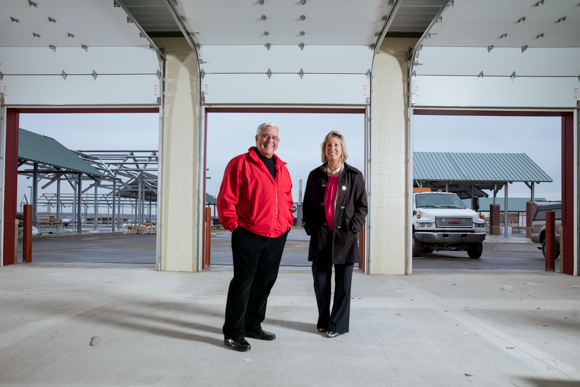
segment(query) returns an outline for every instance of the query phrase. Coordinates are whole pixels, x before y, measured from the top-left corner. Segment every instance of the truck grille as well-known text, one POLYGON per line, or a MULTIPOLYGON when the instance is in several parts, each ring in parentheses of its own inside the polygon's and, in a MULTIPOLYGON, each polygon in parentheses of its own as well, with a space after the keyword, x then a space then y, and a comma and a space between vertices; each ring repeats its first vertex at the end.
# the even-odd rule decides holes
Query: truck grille
POLYGON ((441 218, 437 217, 436 220, 436 225, 437 227, 446 228, 452 228, 456 227, 459 228, 472 227, 472 219, 470 218, 441 218))

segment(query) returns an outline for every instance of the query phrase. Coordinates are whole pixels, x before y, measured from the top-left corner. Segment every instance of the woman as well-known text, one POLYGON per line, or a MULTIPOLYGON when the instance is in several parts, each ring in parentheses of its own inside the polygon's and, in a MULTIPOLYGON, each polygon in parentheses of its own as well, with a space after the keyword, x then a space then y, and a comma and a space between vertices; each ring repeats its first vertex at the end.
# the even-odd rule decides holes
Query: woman
POLYGON ((343 136, 334 130, 327 134, 322 145, 322 157, 323 165, 311 171, 306 185, 303 212, 304 227, 307 234, 311 236, 308 261, 312 261, 314 286, 319 312, 317 327, 320 332, 326 332, 327 337, 332 338, 349 331, 351 285, 353 265, 361 260, 358 248, 358 233, 363 227, 367 213, 367 199, 362 172, 345 163, 348 156, 345 142, 343 136), (334 301, 331 312, 331 281, 333 264, 335 271, 335 290, 334 301))

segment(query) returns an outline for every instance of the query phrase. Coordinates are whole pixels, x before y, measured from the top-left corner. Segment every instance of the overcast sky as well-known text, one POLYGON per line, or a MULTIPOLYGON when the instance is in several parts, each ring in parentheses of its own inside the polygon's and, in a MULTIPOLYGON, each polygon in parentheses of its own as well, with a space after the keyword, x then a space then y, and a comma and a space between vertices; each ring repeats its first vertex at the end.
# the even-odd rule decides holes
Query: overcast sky
MULTIPOLYGON (((255 144, 254 138, 257 126, 262 122, 271 121, 276 122, 281 130, 281 139, 277 155, 287 163, 294 184, 293 197, 298 202, 299 179, 303 179, 303 189, 310 171, 321 164, 320 147, 325 135, 331 130, 337 130, 345 136, 349 155, 348 163, 363 171, 364 145, 364 116, 359 114, 332 114, 211 113, 208 119, 207 158, 207 174, 206 187, 208 194, 217 195, 225 167, 230 159, 242 153, 255 144)), ((495 117, 415 116, 415 151, 455 152, 525 153, 553 179, 554 183, 543 183, 536 186, 536 197, 544 197, 551 200, 560 200, 561 174, 561 162, 560 117, 495 117)), ((55 139, 69 149, 78 150, 157 150, 159 121, 158 114, 21 114, 20 127, 55 139)), ((522 183, 515 183, 509 186, 509 197, 529 197, 531 191, 522 183)), ((30 180, 19 177, 19 204, 24 194, 29 195, 30 180)), ((49 187, 46 192, 55 192, 55 187, 49 187)))

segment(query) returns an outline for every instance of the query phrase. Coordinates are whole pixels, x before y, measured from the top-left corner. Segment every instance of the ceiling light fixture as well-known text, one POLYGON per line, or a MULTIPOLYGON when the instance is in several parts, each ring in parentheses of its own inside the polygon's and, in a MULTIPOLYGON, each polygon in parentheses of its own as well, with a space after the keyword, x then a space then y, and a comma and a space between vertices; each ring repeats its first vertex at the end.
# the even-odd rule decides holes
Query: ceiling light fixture
POLYGON ((306 17, 305 15, 301 15, 300 18, 301 21, 303 21, 307 18, 306 17))
POLYGON ((19 23, 19 20, 13 17, 10 17, 12 23, 13 22, 19 23))
POLYGON ((57 47, 53 45, 49 45, 49 48, 53 50, 55 53, 56 51, 56 49, 57 47))
POLYGON ((523 17, 522 17, 516 21, 516 23, 520 23, 525 22, 526 18, 525 16, 523 17))
POLYGON ((540 33, 542 34, 537 35, 535 39, 539 39, 544 37, 544 33, 540 33))
POLYGON ((304 72, 302 68, 301 68, 299 73, 298 73, 301 79, 303 78, 304 74, 304 72))
POLYGON ((303 44, 305 43, 301 43, 298 45, 301 50, 303 50, 305 45, 303 44))
POLYGON ((481 71, 478 76, 478 78, 480 81, 483 80, 484 74, 483 76, 483 71, 481 71))
POLYGON ((388 2, 388 6, 394 6, 395 4, 394 0, 389 0, 388 2))
POLYGON ((528 46, 526 45, 522 47, 521 50, 522 53, 526 51, 528 48, 528 46))
POLYGON ((67 73, 63 70, 62 69, 62 74, 61 74, 64 80, 66 80, 67 76, 67 73))
POLYGON ((1 71, 0 74, 0 80, 3 80, 4 75, 1 71))
POLYGON ((268 31, 264 31, 263 35, 265 36, 269 36, 269 32, 268 31))
POLYGON ((376 45, 377 44, 373 43, 369 45, 369 48, 372 50, 374 50, 376 46, 376 45))
POLYGON ((303 5, 305 5, 307 1, 306 0, 302 0, 299 2, 303 5))
POLYGON ((67 33, 67 36, 70 37, 75 38, 75 35, 71 33, 67 33))
POLYGON ((544 4, 544 0, 540 0, 534 4, 533 7, 537 7, 544 4))
POLYGON ((81 45, 81 48, 85 50, 87 53, 88 51, 88 46, 84 45, 81 45))
POLYGON ((96 80, 98 75, 95 70, 93 70, 92 75, 94 79, 95 80, 96 80))
POLYGON ((122 6, 117 2, 119 1, 115 0, 114 3, 114 7, 118 8, 122 6))
POLYGON ((566 16, 565 16, 563 17, 562 17, 556 21, 556 23, 560 23, 566 21, 566 16))
POLYGON ((27 2, 29 2, 29 6, 31 6, 38 7, 38 3, 34 2, 30 0, 27 2))
POLYGON ((48 17, 49 22, 51 22, 56 23, 57 21, 57 20, 51 17, 48 17))
POLYGON ((492 51, 494 47, 495 46, 491 45, 487 47, 487 49, 488 53, 492 51))
POLYGON ((269 68, 266 74, 267 74, 268 78, 270 79, 272 75, 272 72, 270 68, 269 68))
POLYGON ((129 17, 127 17, 127 23, 134 23, 132 19, 129 17))
POLYGON ((267 49, 268 50, 270 50, 271 44, 270 43, 266 43, 265 46, 267 49))
POLYGON ((267 20, 267 16, 266 15, 262 15, 261 17, 261 21, 262 19, 263 21, 267 20))
POLYGON ((437 23, 441 22, 442 24, 442 16, 439 16, 436 22, 437 23))
POLYGON ((40 37, 42 36, 38 34, 33 32, 33 37, 41 38, 40 37))
POLYGON ((500 39, 507 38, 508 34, 507 36, 507 33, 502 34, 499 38, 500 39))
POLYGON ((258 0, 258 4, 260 5, 264 5, 265 1, 263 0, 258 0))
POLYGON ((305 34, 305 32, 304 31, 300 31, 300 36, 304 36, 305 34))
POLYGON ((516 77, 516 73, 515 71, 511 74, 510 78, 512 82, 514 82, 516 77))

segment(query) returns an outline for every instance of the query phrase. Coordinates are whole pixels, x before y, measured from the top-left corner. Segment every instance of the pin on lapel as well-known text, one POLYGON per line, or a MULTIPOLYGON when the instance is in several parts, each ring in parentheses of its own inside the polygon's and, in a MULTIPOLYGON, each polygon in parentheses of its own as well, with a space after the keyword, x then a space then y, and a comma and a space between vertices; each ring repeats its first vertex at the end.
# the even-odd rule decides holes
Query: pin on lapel
POLYGON ((342 186, 342 190, 346 190, 348 188, 346 186, 342 186))

